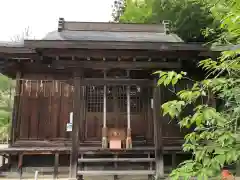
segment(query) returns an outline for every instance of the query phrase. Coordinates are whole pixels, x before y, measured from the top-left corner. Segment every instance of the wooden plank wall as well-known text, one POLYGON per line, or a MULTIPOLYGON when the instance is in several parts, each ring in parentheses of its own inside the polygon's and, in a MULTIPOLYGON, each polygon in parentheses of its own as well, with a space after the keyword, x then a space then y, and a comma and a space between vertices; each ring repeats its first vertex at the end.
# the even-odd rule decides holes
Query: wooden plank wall
POLYGON ((18 120, 19 129, 17 139, 49 140, 58 138, 63 139, 69 139, 69 134, 66 130, 66 125, 69 120, 69 113, 72 112, 73 107, 72 98, 72 90, 71 85, 65 82, 55 81, 40 81, 44 79, 50 80, 54 79, 49 75, 37 75, 27 74, 23 76, 24 79, 35 80, 40 80, 38 81, 23 81, 21 86, 20 101, 19 115, 18 120))
MULTIPOLYGON (((63 82, 57 81, 41 82, 42 79, 54 80, 51 75, 25 74, 22 78, 32 80, 38 80, 40 81, 25 82, 21 83, 20 104, 19 113, 17 121, 17 125, 18 129, 16 135, 16 140, 58 140, 69 140, 71 132, 66 132, 66 125, 69 120, 69 113, 73 111, 73 88, 67 81, 63 82)), ((136 114, 132 114, 132 129, 133 133, 139 136, 142 135, 149 140, 153 138, 153 127, 151 102, 151 97, 145 97, 143 105, 142 113, 136 114)), ((86 122, 84 129, 86 130, 83 135, 86 140, 101 140, 102 116, 102 112, 98 113, 90 112, 86 109, 86 122), (97 116, 98 121, 95 120, 97 116)), ((163 123, 163 137, 180 138, 189 131, 185 130, 180 130, 179 126, 176 121, 170 122, 169 117, 162 117, 163 123)), ((125 115, 117 117, 108 112, 107 119, 108 117, 108 126, 111 127, 111 122, 115 125, 125 127, 127 121, 125 115), (112 121, 115 117, 119 120, 112 121), (123 124, 118 124, 118 122, 122 122, 123 124)), ((161 104, 176 97, 166 88, 161 90, 162 96, 162 100, 161 104)), ((192 84, 188 81, 186 81, 176 87, 175 87, 178 91, 192 84)))
MULTIPOLYGON (((20 97, 20 104, 18 120, 18 132, 16 140, 53 140, 57 139, 62 140, 70 138, 70 132, 66 132, 66 125, 69 120, 69 113, 73 111, 73 93, 72 86, 66 82, 54 81, 51 75, 25 74, 22 79, 27 79, 30 81, 22 81, 20 97), (48 81, 40 81, 42 80, 50 80, 48 81)), ((132 132, 133 136, 143 136, 148 139, 152 139, 152 121, 149 97, 145 96, 145 103, 140 112, 134 113, 131 116, 132 132)), ((103 116, 102 112, 96 112, 88 111, 88 106, 86 106, 86 117, 85 125, 81 127, 81 131, 85 131, 81 140, 96 141, 101 141, 101 136, 102 120, 103 116)), ((108 112, 107 117, 108 127, 122 127, 126 128, 127 120, 126 111, 123 115, 121 112, 118 116, 115 112, 108 112)), ((109 101, 110 99, 107 101, 112 105, 109 101)))

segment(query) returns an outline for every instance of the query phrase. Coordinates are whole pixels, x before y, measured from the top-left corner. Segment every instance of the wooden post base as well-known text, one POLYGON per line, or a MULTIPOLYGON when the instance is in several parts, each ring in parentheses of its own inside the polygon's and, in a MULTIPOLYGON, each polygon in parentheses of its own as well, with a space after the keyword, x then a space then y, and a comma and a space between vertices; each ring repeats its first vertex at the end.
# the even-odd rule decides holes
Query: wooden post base
POLYGON ((108 144, 107 133, 107 129, 108 128, 104 127, 102 129, 102 148, 108 148, 108 144))
POLYGON ((18 169, 19 175, 19 179, 22 179, 22 175, 23 171, 22 173, 23 159, 23 154, 19 154, 18 157, 18 169))
POLYGON ((132 147, 132 141, 131 134, 131 130, 129 127, 127 130, 126 146, 126 149, 131 149, 132 147))
POLYGON ((107 137, 102 137, 102 148, 107 148, 108 146, 108 142, 107 137))

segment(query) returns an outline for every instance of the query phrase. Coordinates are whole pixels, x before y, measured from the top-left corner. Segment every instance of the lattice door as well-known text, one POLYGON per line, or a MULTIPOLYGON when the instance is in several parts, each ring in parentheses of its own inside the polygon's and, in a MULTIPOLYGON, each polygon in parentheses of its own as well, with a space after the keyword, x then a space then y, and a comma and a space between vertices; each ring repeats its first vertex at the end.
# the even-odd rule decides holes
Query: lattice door
MULTIPOLYGON (((85 138, 89 140, 101 140, 101 130, 103 126, 103 108, 104 86, 87 86, 87 106, 86 125, 86 129, 85 138)), ((107 98, 106 103, 106 107, 107 115, 106 113, 107 125, 108 128, 127 128, 127 86, 122 85, 118 86, 107 86, 106 97, 107 98)), ((130 105, 131 119, 131 123, 133 127, 132 133, 136 136, 141 136, 146 130, 145 124, 147 123, 145 120, 143 104, 143 92, 141 92, 141 88, 136 86, 130 86, 130 105)))

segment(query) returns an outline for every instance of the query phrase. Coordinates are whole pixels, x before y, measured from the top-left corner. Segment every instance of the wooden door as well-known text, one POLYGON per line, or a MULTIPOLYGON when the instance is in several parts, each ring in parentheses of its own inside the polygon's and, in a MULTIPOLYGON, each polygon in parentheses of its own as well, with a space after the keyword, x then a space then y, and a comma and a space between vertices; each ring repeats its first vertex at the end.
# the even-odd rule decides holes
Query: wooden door
MULTIPOLYGON (((86 115, 85 140, 90 141, 101 141, 102 130, 103 124, 103 99, 104 95, 103 86, 99 86, 95 87, 90 85, 87 89, 86 99, 87 99, 86 115)), ((117 86, 107 86, 106 98, 106 116, 107 128, 118 128, 127 130, 127 86, 123 85, 117 86)), ((151 104, 144 104, 144 100, 147 95, 140 87, 135 86, 131 86, 130 91, 130 114, 131 122, 132 136, 133 140, 147 138, 149 130, 148 126, 151 125, 152 121, 147 115, 146 117, 148 107, 147 106, 151 104)))
POLYGON ((125 129, 127 125, 126 112, 126 102, 125 104, 126 98, 125 87, 123 86, 108 86, 107 89, 107 127, 110 128, 114 128, 125 129))
POLYGON ((85 135, 84 140, 87 141, 101 141, 101 129, 103 121, 103 86, 96 86, 90 85, 86 87, 86 105, 85 112, 86 110, 85 123, 85 135))
MULTIPOLYGON (((144 106, 144 98, 149 94, 146 94, 142 88, 135 86, 130 86, 130 122, 132 131, 132 135, 133 141, 147 139, 149 131, 148 125, 152 122, 152 119, 148 119, 147 115, 146 117, 147 111, 147 105, 151 106, 149 105, 151 104, 145 104, 144 106)), ((108 87, 108 90, 113 93, 109 93, 110 95, 107 100, 107 127, 110 128, 118 128, 127 130, 127 114, 128 116, 127 109, 127 86, 123 85, 125 86, 116 86, 108 87)))

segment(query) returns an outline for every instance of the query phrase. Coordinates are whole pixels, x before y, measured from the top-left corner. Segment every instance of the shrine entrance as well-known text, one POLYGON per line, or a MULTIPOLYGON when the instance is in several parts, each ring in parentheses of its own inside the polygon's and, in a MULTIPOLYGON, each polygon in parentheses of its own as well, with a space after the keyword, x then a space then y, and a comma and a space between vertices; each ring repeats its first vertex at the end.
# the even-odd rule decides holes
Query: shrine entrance
POLYGON ((86 98, 87 96, 86 129, 85 137, 87 141, 88 140, 100 141, 101 139, 102 131, 101 133, 103 127, 109 128, 126 129, 132 127, 132 135, 135 139, 140 138, 145 135, 145 129, 147 126, 147 120, 145 120, 145 115, 143 102, 144 98, 143 90, 139 87, 135 86, 130 86, 122 85, 120 86, 88 86, 87 91, 86 98), (127 94, 129 90, 129 95, 127 94))
MULTIPOLYGON (((119 85, 121 84, 114 85, 108 84, 106 85, 100 85, 96 86, 92 85, 88 85, 86 88, 86 115, 85 119, 86 123, 85 130, 85 141, 102 141, 103 145, 105 140, 106 142, 110 131, 114 129, 123 132, 125 137, 131 137, 131 140, 136 141, 140 141, 144 142, 151 135, 151 131, 148 127, 153 123, 149 123, 153 119, 149 116, 151 109, 151 104, 150 102, 151 96, 149 92, 151 91, 151 87, 143 87, 136 85, 119 85)), ((118 80, 116 77, 116 81, 118 80)))

